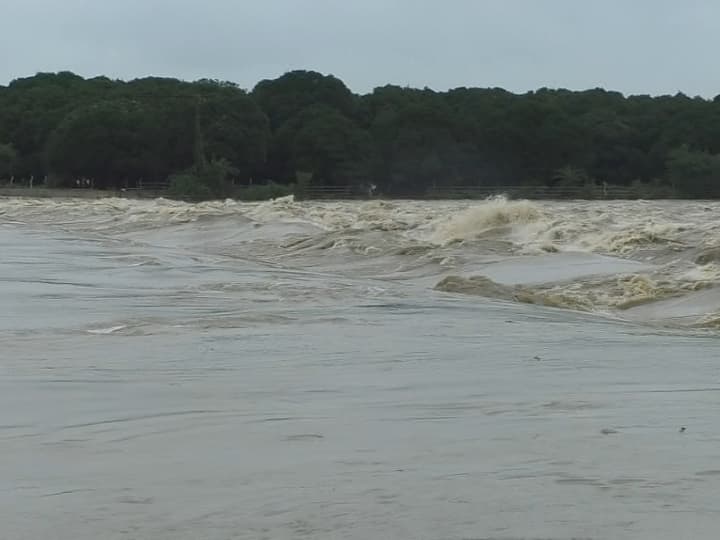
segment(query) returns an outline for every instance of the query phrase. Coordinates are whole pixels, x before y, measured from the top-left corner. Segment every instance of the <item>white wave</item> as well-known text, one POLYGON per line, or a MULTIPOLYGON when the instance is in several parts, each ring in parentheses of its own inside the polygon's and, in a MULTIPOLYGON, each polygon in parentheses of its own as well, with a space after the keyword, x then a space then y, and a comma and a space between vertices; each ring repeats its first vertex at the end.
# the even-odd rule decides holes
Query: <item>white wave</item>
POLYGON ((480 204, 469 208, 441 221, 432 236, 432 240, 440 244, 447 244, 454 241, 463 240, 471 240, 488 231, 502 227, 526 224, 538 221, 544 217, 542 210, 538 205, 528 201, 510 201, 503 197, 494 197, 480 204))
POLYGON ((88 330, 86 331, 91 334, 102 335, 108 335, 126 329, 128 325, 119 325, 115 326, 88 330))
MULTIPOLYGON (((480 273, 489 259, 513 262, 494 265, 506 276, 487 275, 500 283, 510 275, 504 268, 520 268, 520 274, 541 277, 549 285, 536 292, 545 304, 590 309, 623 309, 720 285, 720 221, 716 219, 720 203, 685 201, 629 201, 563 202, 515 201, 500 197, 474 203, 466 201, 297 201, 291 196, 263 202, 213 201, 196 204, 168 200, 94 199, 0 199, 0 224, 44 225, 83 235, 90 232, 111 239, 189 250, 220 257, 240 256, 287 266, 353 275, 373 275, 409 279, 419 275, 441 279, 449 274, 471 276, 480 273), (643 268, 627 264, 614 270, 611 276, 600 279, 567 264, 573 252, 602 255, 646 264, 643 268)), ((104 334, 109 329, 93 329, 92 333, 104 334)), ((145 260, 132 260, 130 264, 146 264, 145 260)), ((464 288, 464 283, 449 284, 455 288, 464 288)))

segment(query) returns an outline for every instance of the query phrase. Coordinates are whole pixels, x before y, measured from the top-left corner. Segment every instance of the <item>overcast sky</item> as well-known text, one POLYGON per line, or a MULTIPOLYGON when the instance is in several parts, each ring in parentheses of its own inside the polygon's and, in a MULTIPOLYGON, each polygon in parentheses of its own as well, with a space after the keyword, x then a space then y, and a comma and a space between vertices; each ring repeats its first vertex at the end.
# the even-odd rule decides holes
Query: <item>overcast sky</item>
POLYGON ((102 75, 123 79, 154 75, 194 79, 206 77, 232 80, 249 89, 260 79, 273 78, 291 69, 313 69, 341 77, 356 93, 389 83, 443 89, 460 86, 499 86, 518 92, 546 86, 579 89, 601 86, 629 93, 672 94, 679 92, 710 97, 720 93, 720 71, 715 60, 720 49, 720 0, 0 0, 0 84, 41 71, 70 70, 85 76, 102 75))

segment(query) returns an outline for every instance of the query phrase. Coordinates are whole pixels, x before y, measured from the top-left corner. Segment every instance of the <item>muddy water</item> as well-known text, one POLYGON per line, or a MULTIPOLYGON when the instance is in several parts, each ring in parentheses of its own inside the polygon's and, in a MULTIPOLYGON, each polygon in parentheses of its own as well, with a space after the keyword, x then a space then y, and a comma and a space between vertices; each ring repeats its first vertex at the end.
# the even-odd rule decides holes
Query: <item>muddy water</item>
POLYGON ((720 393, 715 316, 719 309, 713 249, 719 242, 712 203, 533 203, 496 200, 486 202, 296 203, 289 199, 249 206, 232 202, 186 205, 164 201, 43 201, 0 199, 0 537, 69 539, 393 538, 713 538, 720 522, 714 500, 720 486, 720 429, 715 412, 720 393))

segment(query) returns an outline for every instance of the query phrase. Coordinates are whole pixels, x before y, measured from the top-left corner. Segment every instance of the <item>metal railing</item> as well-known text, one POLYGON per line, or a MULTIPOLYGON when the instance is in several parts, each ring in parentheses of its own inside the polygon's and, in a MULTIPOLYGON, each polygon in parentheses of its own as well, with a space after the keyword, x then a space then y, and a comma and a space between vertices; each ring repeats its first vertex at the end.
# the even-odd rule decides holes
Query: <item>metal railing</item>
POLYGON ((455 186, 429 189, 425 191, 407 192, 401 194, 389 193, 377 193, 373 194, 364 189, 351 186, 314 186, 305 188, 301 194, 304 199, 368 199, 380 197, 395 198, 442 199, 483 199, 495 196, 505 196, 511 198, 546 199, 636 199, 648 195, 639 192, 636 188, 625 186, 599 186, 556 187, 538 186, 455 186))
MULTIPOLYGON (((484 199, 495 196, 505 196, 509 198, 548 199, 629 200, 643 198, 687 198, 675 192, 653 193, 648 186, 619 186, 602 184, 583 186, 558 186, 554 187, 540 186, 454 186, 431 188, 427 190, 407 191, 400 193, 389 191, 370 191, 367 187, 350 185, 340 186, 307 186, 301 189, 295 188, 295 195, 300 199, 327 200, 391 198, 424 199, 484 199)), ((169 187, 168 181, 150 181, 138 180, 134 187, 120 189, 117 193, 130 192, 142 197, 161 196, 169 187)), ((0 188, 7 192, 42 189, 52 193, 53 189, 44 184, 36 183, 33 187, 27 181, 17 181, 13 183, 0 181, 0 188)), ((236 186, 238 190, 260 186, 264 184, 236 186)), ((86 191, 73 186, 62 191, 86 191)), ((717 193, 709 194, 705 198, 717 198, 717 193)))
POLYGON ((168 181, 146 181, 141 179, 137 181, 137 182, 135 187, 125 188, 128 190, 151 191, 164 191, 168 189, 170 185, 168 181))
POLYGON ((311 186, 303 188, 300 192, 296 193, 303 198, 310 199, 338 199, 357 198, 368 197, 367 192, 363 193, 351 186, 311 186))
POLYGON ((596 185, 584 186, 559 186, 555 187, 541 186, 526 186, 461 186, 437 188, 428 190, 424 195, 429 198, 465 198, 478 199, 501 195, 513 198, 546 199, 638 199, 642 194, 637 189, 627 186, 596 185))

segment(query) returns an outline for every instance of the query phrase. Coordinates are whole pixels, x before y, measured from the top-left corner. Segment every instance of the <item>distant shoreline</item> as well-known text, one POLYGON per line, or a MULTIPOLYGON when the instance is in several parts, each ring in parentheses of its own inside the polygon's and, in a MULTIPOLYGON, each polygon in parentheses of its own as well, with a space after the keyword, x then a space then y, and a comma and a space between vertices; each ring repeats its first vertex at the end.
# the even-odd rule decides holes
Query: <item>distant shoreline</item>
MULTIPOLYGON (((148 197, 169 187, 173 197, 185 200, 265 200, 295 193, 299 199, 371 199, 375 198, 480 199, 504 193, 509 198, 542 199, 621 199, 720 198, 720 141, 718 134, 720 99, 694 99, 680 93, 672 96, 627 96, 599 88, 581 92, 543 88, 518 95, 499 88, 457 88, 441 92, 385 84, 364 95, 354 94, 339 78, 314 71, 296 70, 261 81, 249 92, 228 81, 201 80, 192 82, 150 76, 126 82, 102 77, 87 79, 69 72, 41 73, 0 87, 0 178, 20 186, 106 189, 121 197, 148 197)), ((108 194, 82 195, 78 192, 37 193, 31 196, 99 197, 108 194)))
POLYGON ((114 190, 78 189, 74 188, 16 187, 2 187, 0 190, 0 197, 42 198, 89 199, 117 198, 150 199, 163 196, 160 192, 138 191, 127 191, 123 192, 114 190))
MULTIPOLYGON (((399 196, 390 196, 382 194, 372 196, 358 192, 339 190, 311 190, 302 194, 295 194, 298 200, 357 200, 361 201, 380 200, 474 200, 481 201, 493 197, 503 196, 512 199, 539 200, 579 200, 600 201, 623 200, 687 200, 691 198, 679 196, 654 196, 650 193, 637 192, 631 189, 612 189, 605 193, 597 192, 589 194, 585 189, 561 190, 541 189, 535 190, 508 186, 495 188, 477 189, 440 190, 436 192, 399 196)), ((88 199, 122 198, 137 200, 163 198, 173 200, 181 200, 171 196, 167 191, 155 190, 111 190, 33 187, 7 187, 0 187, 0 198, 71 199, 88 199)), ((278 196, 269 196, 258 198, 245 198, 239 192, 230 199, 248 202, 254 202, 278 198, 278 196)), ((711 197, 692 198, 692 199, 705 200, 717 200, 711 197)))

